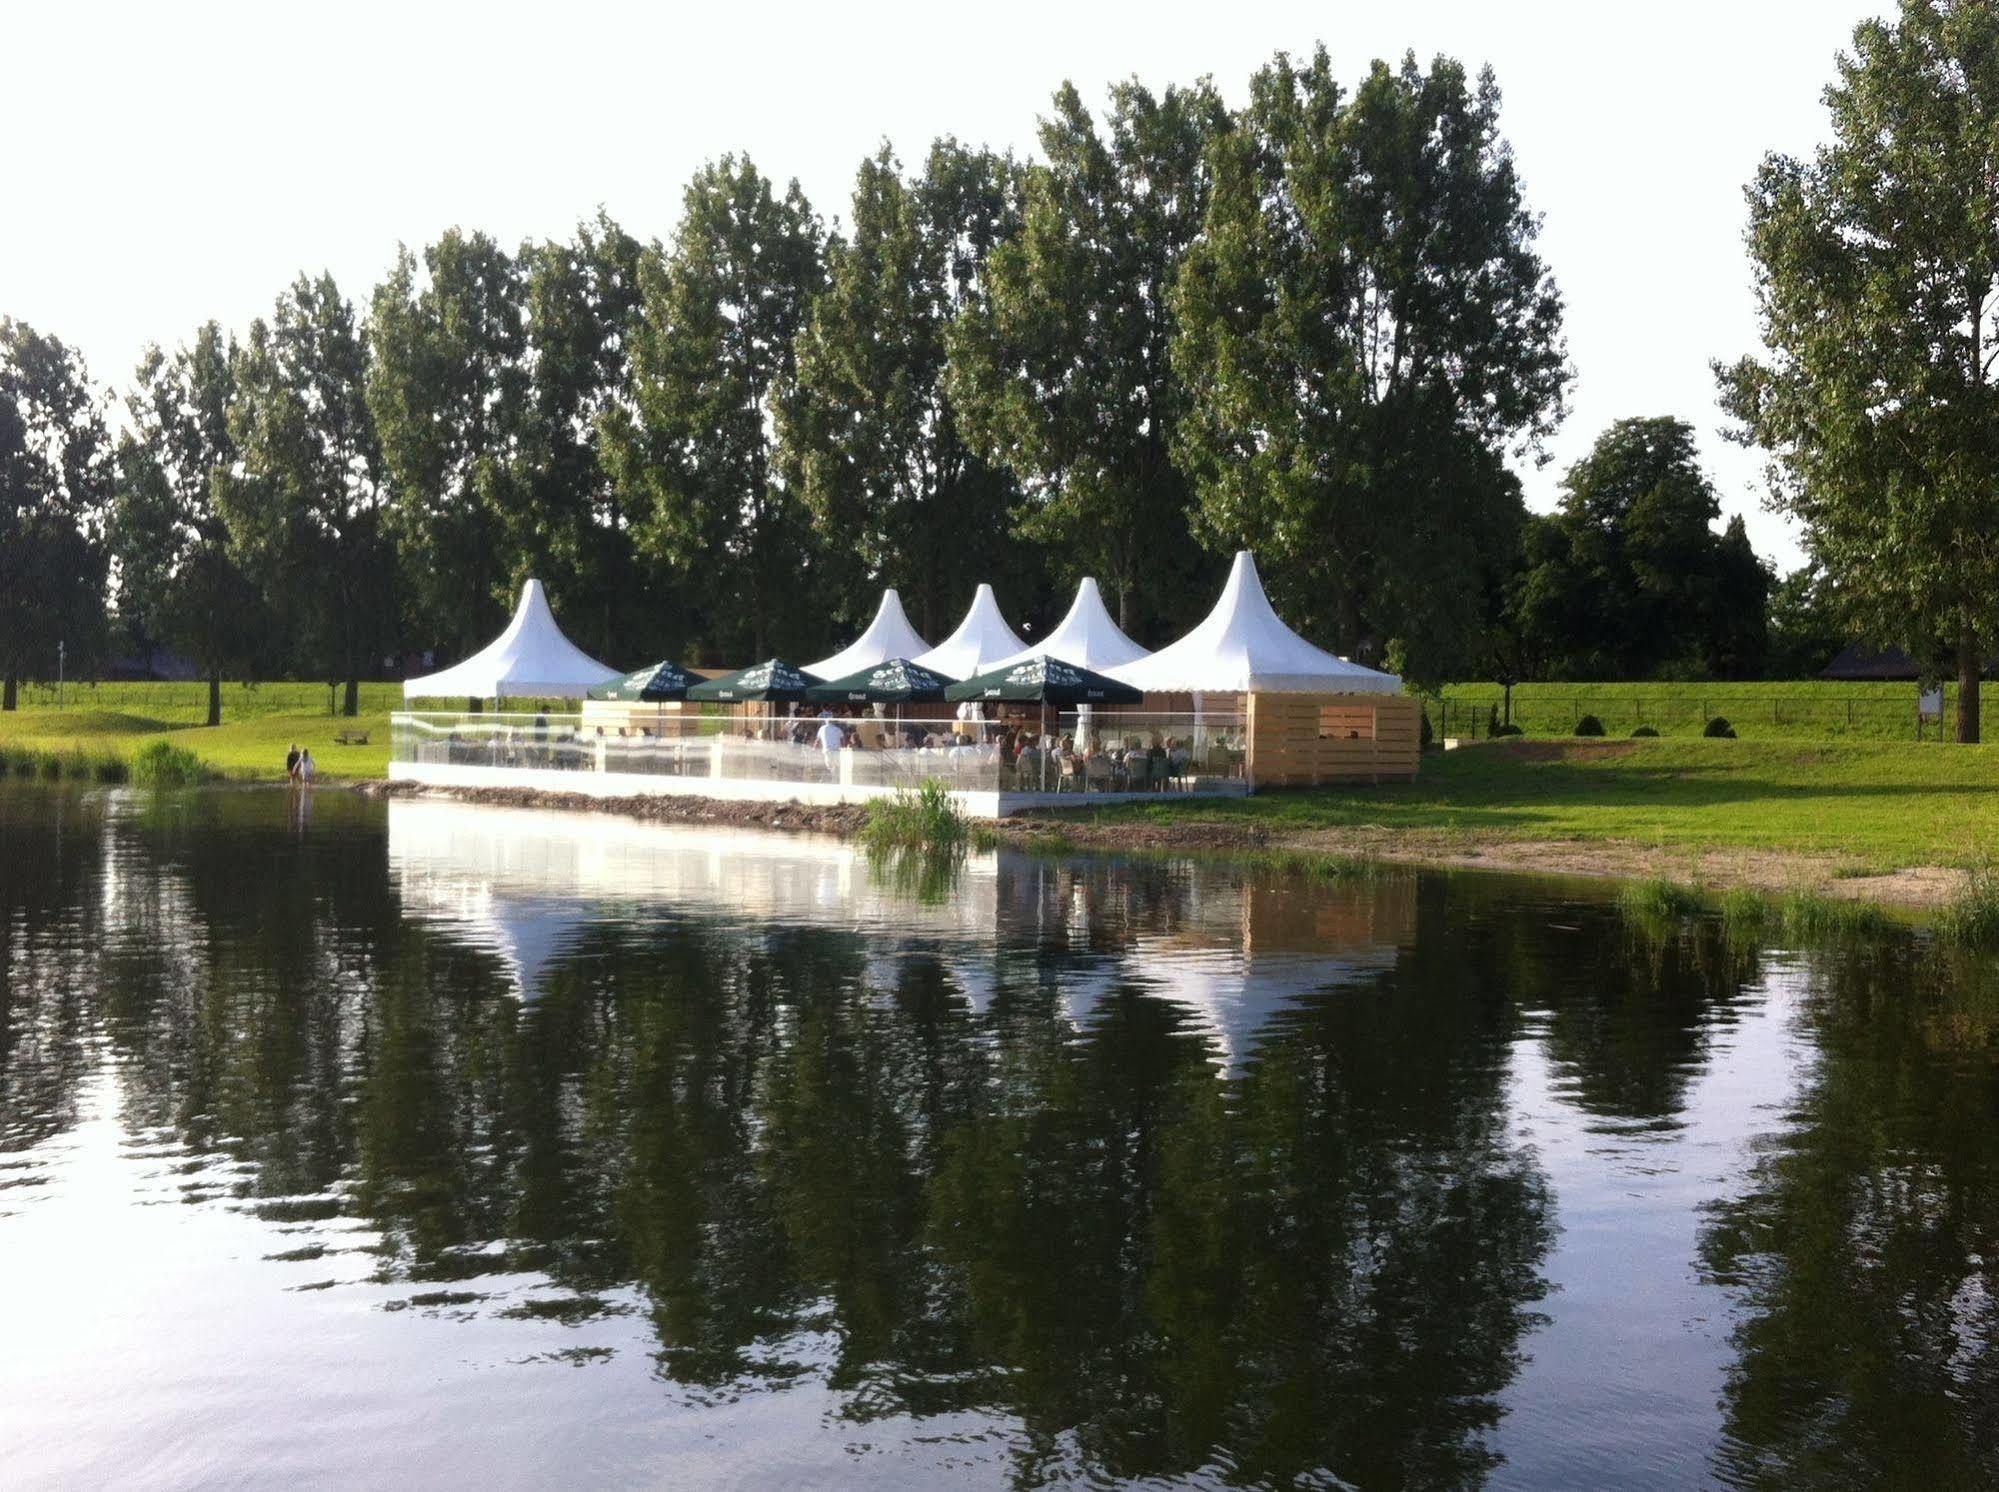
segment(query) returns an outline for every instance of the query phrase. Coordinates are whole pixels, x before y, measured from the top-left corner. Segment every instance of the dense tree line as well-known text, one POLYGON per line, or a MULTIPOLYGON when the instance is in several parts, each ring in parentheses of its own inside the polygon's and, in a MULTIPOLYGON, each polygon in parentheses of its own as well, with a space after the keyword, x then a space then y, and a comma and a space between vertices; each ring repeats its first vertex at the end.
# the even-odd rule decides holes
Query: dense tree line
POLYGON ((1652 430, 1650 466, 1602 448, 1572 474, 1562 514, 1530 516, 1508 461, 1539 458, 1569 385, 1559 297, 1500 127, 1497 84, 1452 62, 1376 64, 1348 90, 1322 50, 1300 65, 1281 55, 1253 78, 1246 107, 1230 111, 1212 87, 1115 86, 1100 118, 1066 85, 1054 98, 1032 163, 942 138, 911 168, 886 146, 861 164, 847 214, 833 223, 742 155, 722 156, 691 180, 672 236, 645 244, 603 214, 565 239, 506 246, 459 228, 396 258, 363 303, 325 275, 301 277, 240 335, 210 322, 172 350, 149 348, 116 408, 66 347, 11 321, 0 344, 1 675, 46 676, 59 638, 78 659, 139 643, 179 651, 209 675, 294 673, 347 686, 414 651, 455 657, 492 636, 525 576, 541 576, 579 644, 619 662, 815 656, 866 617, 882 584, 900 586, 927 632, 946 632, 977 579, 992 579, 1017 617, 1049 616, 1080 574, 1097 574, 1126 628, 1155 645, 1197 616, 1235 547, 1253 546, 1280 606, 1321 643, 1428 681, 1481 669, 1747 672, 1760 666, 1763 574, 1739 529, 1712 535, 1716 507, 1683 425, 1636 421, 1613 444, 1652 430))

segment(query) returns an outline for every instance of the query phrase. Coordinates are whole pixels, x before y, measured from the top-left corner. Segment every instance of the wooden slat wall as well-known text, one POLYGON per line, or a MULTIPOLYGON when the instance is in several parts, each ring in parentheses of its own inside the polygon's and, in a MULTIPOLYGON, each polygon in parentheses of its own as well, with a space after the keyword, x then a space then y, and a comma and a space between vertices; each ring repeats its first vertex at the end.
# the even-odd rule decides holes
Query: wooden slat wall
POLYGON ((1420 757, 1420 702, 1408 696, 1251 694, 1248 700, 1247 774, 1251 786, 1313 785, 1336 782, 1413 780, 1420 757), (1359 731, 1359 740, 1346 737, 1348 730, 1359 731))

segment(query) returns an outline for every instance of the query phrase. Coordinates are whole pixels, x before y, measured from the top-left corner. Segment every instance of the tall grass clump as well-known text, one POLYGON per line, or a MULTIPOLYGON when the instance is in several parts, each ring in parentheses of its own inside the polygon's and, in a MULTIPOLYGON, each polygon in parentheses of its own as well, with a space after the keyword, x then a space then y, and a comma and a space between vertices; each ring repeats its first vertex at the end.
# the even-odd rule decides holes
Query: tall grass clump
POLYGON ((1730 937, 1737 940, 1752 939, 1762 934, 1772 917, 1773 907, 1768 898, 1761 893, 1744 887, 1735 887, 1728 890, 1721 896, 1720 909, 1725 932, 1730 937))
POLYGON ((1972 870, 1960 890, 1939 909, 1933 923, 1935 934, 1942 942, 1968 948, 1991 948, 1999 945, 1999 872, 1990 866, 1981 866, 1972 870))
POLYGON ((1618 900, 1620 908, 1628 919, 1652 922, 1677 921, 1697 914, 1705 908, 1706 902, 1697 889, 1664 877, 1655 877, 1627 883, 1620 889, 1618 900))
POLYGON ((175 788, 201 783, 209 774, 206 765, 195 752, 166 741, 152 741, 135 753, 132 763, 133 780, 142 785, 157 788, 175 788))
POLYGON ((1777 903, 1777 922, 1785 937, 1800 944, 1819 943, 1878 935, 1891 929, 1892 920, 1880 906, 1866 902, 1832 898, 1815 891, 1799 891, 1788 894, 1777 903))
POLYGON ((899 790, 892 796, 870 800, 868 814, 859 836, 874 871, 898 892, 927 904, 945 900, 955 886, 975 829, 958 809, 941 781, 928 779, 914 792, 899 790))
POLYGON ((914 850, 932 853, 963 853, 972 839, 972 825, 952 801, 948 790, 939 779, 926 779, 915 792, 899 790, 890 796, 871 799, 859 839, 873 853, 914 850))
POLYGON ((75 781, 122 782, 130 775, 128 765, 122 757, 111 751, 87 752, 75 749, 60 752, 28 746, 0 746, 0 776, 12 775, 54 782, 66 780, 75 781))

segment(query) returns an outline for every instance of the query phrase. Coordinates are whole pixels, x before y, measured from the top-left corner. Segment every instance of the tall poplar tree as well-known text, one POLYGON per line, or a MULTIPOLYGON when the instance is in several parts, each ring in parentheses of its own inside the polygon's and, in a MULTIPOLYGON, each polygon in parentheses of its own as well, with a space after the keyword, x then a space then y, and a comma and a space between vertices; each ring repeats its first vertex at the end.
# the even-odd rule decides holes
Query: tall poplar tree
POLYGON ((644 314, 633 333, 629 397, 606 410, 601 431, 634 537, 677 592, 692 602, 695 626, 716 656, 763 657, 781 644, 817 641, 820 625, 800 599, 811 583, 811 526, 802 501, 780 467, 775 437, 782 402, 795 397, 794 341, 823 279, 823 230, 794 181, 780 196, 748 158, 730 155, 698 172, 685 191, 683 217, 670 246, 644 254, 638 267, 644 314))
POLYGON ((368 330, 367 406, 377 434, 390 494, 391 527, 411 590, 407 600, 425 638, 457 654, 490 637, 508 612, 510 567, 503 552, 493 493, 520 433, 527 383, 522 295, 514 261, 488 236, 451 229, 423 250, 421 269, 408 249, 399 249, 394 268, 374 294, 368 330))
POLYGON ((888 146, 863 163, 856 179, 849 232, 828 245, 828 283, 802 332, 797 357, 799 398, 784 405, 786 456, 829 552, 853 555, 857 571, 844 593, 852 620, 864 620, 877 586, 896 585, 914 608, 916 624, 929 635, 942 635, 979 581, 1012 581, 1020 568, 1010 520, 1018 489, 1010 474, 977 456, 965 443, 957 410, 945 386, 946 337, 955 319, 982 293, 981 278, 988 256, 1018 227, 1017 171, 1010 160, 942 138, 933 145, 920 177, 906 181, 888 146))
POLYGON ((1948 656, 1958 678, 1958 740, 1980 739, 1980 672, 1999 634, 1999 184, 1999 6, 1971 0, 1904 0, 1897 20, 1863 22, 1826 95, 1833 137, 1807 160, 1771 154, 1748 189, 1751 253, 1765 354, 1719 370, 1726 402, 1747 438, 1769 451, 1772 504, 1800 520, 1808 552, 1826 574, 1847 620, 1871 638, 1900 643, 1918 657, 1948 656))
POLYGON ((260 587, 293 655, 319 663, 330 683, 344 683, 343 712, 358 714, 358 682, 397 641, 400 592, 395 553, 385 523, 388 497, 381 456, 365 397, 367 345, 352 308, 328 273, 315 279, 302 276, 278 298, 271 319, 255 321, 238 353, 228 427, 240 455, 236 467, 218 480, 217 498, 235 548, 260 587))
POLYGON ((221 724, 221 675, 249 659, 259 640, 261 599, 231 552, 229 530, 216 501, 216 480, 233 467, 239 455, 228 425, 228 407, 234 391, 234 342, 212 320, 199 328, 193 341, 169 355, 154 345, 143 355, 127 402, 133 429, 119 441, 116 500, 111 531, 121 611, 144 619, 147 629, 186 653, 199 666, 208 682, 207 724, 221 724))
POLYGON ((1025 489, 1025 527, 1073 574, 1094 573, 1112 593, 1123 626, 1179 616, 1187 589, 1189 489, 1171 455, 1186 401, 1169 356, 1176 329, 1172 292, 1183 258, 1200 229, 1209 189, 1205 150, 1228 126, 1227 111, 1208 82, 1155 95, 1135 81, 1114 86, 1102 132, 1070 84, 1059 90, 1039 132, 1044 161, 1025 172, 1022 230, 993 251, 987 267, 986 292, 953 324, 949 389, 974 449, 1011 470, 1025 489))
POLYGON ((1189 416, 1178 425, 1177 454, 1195 483, 1199 532, 1218 548, 1252 545, 1265 560, 1264 576, 1293 614, 1344 649, 1400 638, 1406 667, 1432 680, 1467 661, 1481 626, 1492 558, 1508 550, 1522 503, 1505 456, 1531 453, 1561 414, 1566 375, 1559 296, 1534 247, 1535 228, 1498 123, 1500 92, 1489 73, 1472 80, 1455 61, 1376 63, 1351 96, 1339 86, 1323 47, 1300 69, 1282 54, 1256 75, 1240 125, 1211 148, 1214 182, 1201 241, 1190 250, 1177 282, 1175 364, 1187 388, 1189 416))
POLYGON ((531 574, 542 577, 561 600, 564 628, 594 655, 660 656, 668 647, 658 614, 660 602, 640 561, 602 450, 599 419, 623 394, 630 380, 629 346, 641 313, 638 267, 641 244, 601 212, 567 240, 525 245, 519 255, 529 351, 524 413, 518 441, 490 495, 500 522, 504 549, 514 567, 506 578, 509 595, 531 574))
POLYGON ((81 357, 58 340, 11 318, 0 318, 0 709, 14 710, 22 678, 54 675, 60 648, 73 660, 89 656, 103 634, 107 561, 104 533, 112 486, 112 454, 100 394, 92 388, 81 357))

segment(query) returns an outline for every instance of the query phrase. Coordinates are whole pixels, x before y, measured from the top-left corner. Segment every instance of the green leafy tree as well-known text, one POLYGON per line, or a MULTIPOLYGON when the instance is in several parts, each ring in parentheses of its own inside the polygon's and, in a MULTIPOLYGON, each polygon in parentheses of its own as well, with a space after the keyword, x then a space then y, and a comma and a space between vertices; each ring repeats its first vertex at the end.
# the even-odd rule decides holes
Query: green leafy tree
POLYGON ((1979 670, 1999 631, 1999 203, 1999 5, 1904 0, 1897 20, 1863 22, 1826 95, 1833 137, 1808 159, 1770 155, 1749 188, 1749 235, 1765 354, 1718 370, 1728 407, 1740 418, 1742 435, 1771 453, 1772 502, 1801 521, 1809 553, 1835 581, 1842 610, 1858 631, 1923 652, 1938 634, 1951 637, 1959 683, 1957 738, 1980 739, 1979 670))
POLYGON ((817 640, 804 598, 811 586, 810 518, 778 459, 775 436, 783 402, 798 397, 793 378, 796 337, 823 278, 823 232, 795 182, 780 196, 748 158, 728 156, 698 172, 685 193, 683 218, 670 247, 643 255, 638 269, 644 309, 632 341, 629 397, 606 410, 601 433, 634 538, 695 608, 694 622, 710 649, 731 656, 768 657, 775 645, 817 640))
POLYGON ((1560 512, 1535 527, 1517 600, 1519 628, 1555 672, 1572 677, 1638 678, 1665 675, 1751 676, 1762 668, 1768 577, 1738 517, 1720 536, 1711 527, 1720 514, 1719 500, 1699 463, 1692 426, 1673 417, 1617 420, 1565 476, 1560 512))
POLYGON ((531 575, 539 575, 563 601, 563 626, 585 649, 603 657, 639 646, 645 658, 668 652, 660 621, 661 601, 639 559, 601 447, 600 418, 622 395, 630 379, 628 350, 642 311, 637 269, 642 245, 602 212, 567 240, 529 244, 519 252, 529 352, 524 409, 518 440, 487 496, 501 525, 502 549, 512 568, 504 577, 509 596, 531 575))
POLYGON ((1017 172, 1010 160, 945 139, 935 142, 920 178, 907 182, 886 145, 857 174, 849 235, 829 242, 827 284, 799 338, 797 400, 786 403, 786 456, 829 552, 853 554, 859 573, 842 592, 851 607, 868 609, 876 585, 895 584, 915 607, 917 625, 934 637, 948 628, 978 581, 1006 579, 991 570, 1011 549, 1011 511, 1019 492, 1010 474, 980 458, 965 443, 957 410, 945 384, 946 338, 955 320, 981 295, 985 262, 1018 224, 1017 172))
POLYGON ((228 425, 228 407, 235 390, 233 341, 211 320, 170 356, 154 345, 143 355, 127 402, 133 429, 119 441, 111 543, 117 564, 120 613, 143 619, 145 631, 186 652, 208 679, 207 725, 221 724, 221 674, 251 659, 262 634, 261 598, 231 552, 228 527, 215 501, 216 479, 233 467, 239 455, 228 425))
POLYGON ((1039 132, 1044 162, 1026 170, 1021 231, 991 252, 984 293, 953 323, 948 389, 973 448, 1012 471, 1025 490, 1025 527, 1071 574, 1094 573, 1115 597, 1121 626, 1182 616, 1192 591, 1186 580, 1198 559, 1188 532, 1189 487, 1173 460, 1173 440, 1187 403, 1170 355, 1176 330, 1172 292, 1183 258, 1199 233, 1208 193, 1207 147, 1228 128, 1227 111, 1207 82, 1155 95, 1134 81, 1116 85, 1101 133, 1074 87, 1064 84, 1039 132))
POLYGON ((1840 621, 1837 603, 1827 578, 1818 566, 1806 563, 1776 582, 1771 591, 1768 612, 1768 674, 1774 678, 1807 678, 1817 675, 1850 639, 1840 621))
POLYGON ((107 561, 104 533, 111 496, 113 462, 100 393, 93 389, 81 357, 61 342, 11 318, 0 318, 0 709, 15 709, 20 679, 54 673, 60 647, 72 658, 87 657, 101 641, 104 629, 107 561))
POLYGON ((1322 48, 1303 69, 1282 54, 1256 75, 1240 125, 1212 145, 1214 183, 1202 235, 1177 279, 1175 365, 1187 386, 1190 415, 1177 426, 1177 455, 1194 480, 1200 533, 1217 547, 1254 546, 1269 582, 1294 615, 1356 652, 1371 638, 1399 637, 1411 671, 1430 678, 1463 664, 1481 629, 1485 555, 1502 552, 1522 506, 1505 454, 1531 454, 1561 415, 1567 379, 1559 295, 1534 246, 1536 229, 1499 127, 1500 93, 1489 71, 1473 81, 1455 61, 1376 63, 1355 92, 1344 93, 1322 48))
POLYGON ((387 492, 381 456, 365 397, 367 345, 352 308, 329 274, 301 277, 278 298, 271 319, 255 321, 238 353, 227 427, 240 455, 236 466, 217 480, 217 501, 237 552, 301 656, 318 661, 330 682, 344 683, 343 711, 358 714, 358 681, 396 641, 400 589, 395 552, 386 525, 387 492))
POLYGON ((368 331, 370 354, 365 391, 391 496, 392 530, 411 589, 410 605, 424 637, 459 653, 489 637, 505 617, 510 567, 502 557, 493 493, 521 428, 527 381, 521 286, 515 262, 489 236, 452 229, 423 251, 421 274, 415 256, 401 248, 389 277, 375 291, 368 331))

